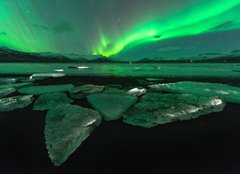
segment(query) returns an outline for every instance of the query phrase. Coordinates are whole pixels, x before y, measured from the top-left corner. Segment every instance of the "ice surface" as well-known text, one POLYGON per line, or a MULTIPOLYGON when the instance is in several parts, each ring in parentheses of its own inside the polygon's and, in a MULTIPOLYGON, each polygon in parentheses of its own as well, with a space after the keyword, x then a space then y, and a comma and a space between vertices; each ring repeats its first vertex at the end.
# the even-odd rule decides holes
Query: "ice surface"
POLYGON ((175 93, 182 93, 198 95, 203 96, 217 96, 222 97, 225 101, 233 103, 240 103, 240 88, 238 87, 232 86, 225 84, 212 83, 194 82, 189 81, 185 81, 183 82, 171 83, 165 84, 151 85, 148 87, 158 90, 165 91, 175 93))
POLYGON ((73 102, 73 100, 68 97, 65 93, 47 93, 42 95, 35 101, 34 105, 33 110, 48 110, 57 106, 61 104, 65 104, 73 102))
POLYGON ((5 89, 0 89, 0 98, 3 97, 4 97, 16 91, 14 88, 7 88, 5 89))
POLYGON ((91 106, 102 114, 103 118, 107 121, 117 120, 117 119, 121 118, 122 114, 127 110, 134 104, 136 103, 137 99, 137 97, 128 95, 127 94, 123 95, 123 93, 117 94, 118 93, 113 94, 109 94, 105 93, 107 94, 94 94, 87 96, 87 99, 91 106))
POLYGON ((95 93, 99 93, 103 91, 104 87, 105 86, 94 85, 90 84, 88 85, 84 85, 73 88, 69 93, 72 98, 76 99, 80 99, 85 97, 90 94, 95 93))
POLYGON ((42 95, 43 94, 55 92, 60 92, 69 91, 73 88, 75 87, 71 84, 65 84, 63 85, 51 85, 39 86, 35 86, 25 87, 18 89, 18 92, 24 94, 25 94, 42 95))
POLYGON ((41 79, 53 77, 53 78, 62 77, 66 76, 66 74, 62 73, 40 73, 38 74, 34 74, 30 76, 30 79, 41 79))
POLYGON ((14 78, 0 78, 0 85, 5 84, 11 84, 16 82, 17 80, 14 78))
POLYGON ((142 89, 136 88, 134 88, 132 89, 127 92, 129 95, 138 96, 144 95, 147 91, 145 90, 147 89, 141 88, 142 89))
POLYGON ((57 69, 53 71, 57 73, 64 72, 64 69, 57 69))
POLYGON ((12 111, 13 110, 26 107, 32 103, 34 99, 32 95, 26 95, 22 96, 17 96, 6 98, 1 98, 0 101, 0 112, 12 111))
POLYGON ((31 82, 26 82, 24 83, 18 83, 10 84, 0 85, 0 89, 13 88, 18 89, 16 88, 21 88, 21 87, 33 85, 33 83, 31 82))
POLYGON ((123 121, 128 124, 138 126, 149 128, 153 127, 159 124, 171 123, 172 122, 192 119, 209 113, 222 111, 225 105, 225 104, 222 100, 215 97, 201 97, 188 94, 164 94, 152 93, 148 93, 142 97, 140 102, 135 105, 130 109, 123 115, 123 121))
POLYGON ((105 86, 103 93, 106 94, 116 94, 127 95, 127 92, 123 90, 118 88, 112 87, 107 86, 106 88, 105 86))
POLYGON ((67 159, 81 144, 90 134, 101 122, 101 117, 99 113, 93 110, 84 108, 82 107, 68 104, 64 104, 56 107, 48 111, 45 122, 45 136, 46 144, 50 159, 57 167, 67 160, 67 159))

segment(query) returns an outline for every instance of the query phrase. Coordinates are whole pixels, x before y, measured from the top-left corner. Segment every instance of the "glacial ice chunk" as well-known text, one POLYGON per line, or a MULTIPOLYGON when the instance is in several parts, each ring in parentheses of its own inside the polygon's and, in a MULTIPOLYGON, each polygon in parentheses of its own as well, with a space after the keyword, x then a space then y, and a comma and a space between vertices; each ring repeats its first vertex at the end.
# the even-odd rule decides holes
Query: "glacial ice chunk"
POLYGON ((87 66, 79 66, 76 68, 81 69, 89 69, 89 67, 87 66))
POLYGON ((164 84, 150 85, 149 87, 153 89, 170 92, 175 93, 180 93, 191 94, 201 96, 217 96, 223 98, 225 101, 233 103, 239 103, 240 105, 240 89, 239 87, 231 86, 226 84, 210 83, 199 82, 183 81, 185 82, 170 83, 164 84))
POLYGON ((120 119, 123 113, 127 110, 134 104, 136 103, 137 99, 137 97, 128 95, 126 93, 125 95, 121 94, 94 94, 87 96, 87 99, 90 104, 93 108, 101 113, 103 117, 106 121, 110 121, 120 119))
POLYGON ((136 88, 134 88, 130 90, 127 92, 129 95, 137 96, 141 96, 145 94, 147 92, 146 89, 142 88, 143 89, 136 88))
POLYGON ((97 93, 99 93, 103 91, 104 87, 105 86, 94 85, 90 84, 88 85, 84 85, 73 88, 69 93, 72 98, 76 99, 80 99, 85 97, 90 94, 97 93))
POLYGON ((33 110, 48 110, 57 106, 61 104, 65 104, 73 102, 73 100, 68 97, 65 93, 47 93, 42 95, 35 101, 34 105, 33 110))
POLYGON ((45 122, 45 135, 46 145, 50 159, 57 166, 58 166, 65 162, 69 156, 73 153, 90 134, 101 122, 101 117, 99 113, 93 110, 85 108, 78 106, 67 104, 62 104, 48 111, 45 122))
POLYGON ((0 89, 13 88, 17 89, 22 87, 27 86, 33 85, 33 83, 31 82, 27 82, 23 83, 18 83, 10 84, 0 85, 0 89))
POLYGON ((0 101, 0 112, 12 111, 13 110, 22 108, 26 107, 32 103, 34 99, 32 95, 25 95, 23 96, 17 96, 6 98, 1 98, 0 101))
POLYGON ((127 92, 121 89, 113 87, 105 87, 103 93, 106 94, 117 94, 126 95, 127 93, 127 92))
POLYGON ((14 88, 7 88, 5 89, 0 89, 0 98, 3 97, 4 97, 16 91, 14 88))
POLYGON ((0 85, 5 84, 9 84, 16 83, 17 79, 16 81, 16 78, 0 78, 0 85))
POLYGON ((30 76, 30 79, 43 79, 53 77, 53 78, 62 77, 66 76, 66 74, 62 73, 40 73, 38 74, 34 74, 30 76))
POLYGON ((140 127, 150 128, 158 125, 159 124, 171 123, 172 122, 193 119, 199 117, 199 116, 208 114, 214 112, 219 112, 223 110, 225 103, 221 99, 214 97, 201 97, 189 94, 164 94, 152 93, 148 93, 142 97, 139 103, 136 104, 123 115, 123 121, 128 124, 136 126, 142 126, 140 127))
POLYGON ((57 92, 61 92, 70 91, 74 86, 71 84, 65 84, 63 85, 51 85, 39 86, 35 86, 25 87, 18 89, 18 92, 24 94, 40 95, 48 93, 57 92))
POLYGON ((64 69, 57 69, 53 70, 54 72, 59 73, 64 72, 64 69))

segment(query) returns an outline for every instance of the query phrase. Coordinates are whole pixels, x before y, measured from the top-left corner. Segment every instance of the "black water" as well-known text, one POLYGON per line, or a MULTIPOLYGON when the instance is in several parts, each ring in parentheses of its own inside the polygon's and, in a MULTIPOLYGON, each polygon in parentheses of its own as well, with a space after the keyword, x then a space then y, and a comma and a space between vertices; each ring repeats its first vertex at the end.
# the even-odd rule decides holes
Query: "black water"
MULTIPOLYGON (((233 104, 228 104, 223 112, 206 115, 194 120, 180 122, 162 125, 149 129, 127 125, 120 121, 108 122, 103 122, 68 160, 60 167, 54 167, 47 155, 44 139, 44 121, 46 112, 40 112, 32 111, 32 105, 24 109, 6 113, 0 113, 0 174, 69 174, 102 173, 152 173, 175 174, 189 173, 194 174, 236 174, 240 173, 240 114, 239 105, 233 104)), ((73 81, 79 80, 79 84, 92 82, 89 78, 77 78, 79 79, 66 78, 55 81, 67 83, 73 81)), ((118 83, 126 87, 130 84, 136 85, 134 79, 115 79, 118 83)), ((95 79, 95 83, 111 83, 115 84, 114 79, 105 79, 95 79)), ((38 83, 43 84, 48 84, 54 82, 51 80, 46 80, 38 83)), ((76 103, 89 107, 85 100, 76 103)))

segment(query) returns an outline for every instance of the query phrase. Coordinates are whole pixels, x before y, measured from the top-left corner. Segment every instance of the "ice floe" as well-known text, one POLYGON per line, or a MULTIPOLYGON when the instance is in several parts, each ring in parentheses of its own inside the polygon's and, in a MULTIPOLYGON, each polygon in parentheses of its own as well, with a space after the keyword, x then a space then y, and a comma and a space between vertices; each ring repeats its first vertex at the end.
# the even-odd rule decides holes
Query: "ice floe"
POLYGON ((101 117, 99 113, 93 110, 85 108, 78 106, 67 104, 62 104, 48 111, 45 122, 45 136, 46 144, 49 156, 53 163, 58 166, 65 162, 67 159, 81 144, 101 122, 101 117))
POLYGON ((180 93, 191 94, 201 96, 217 96, 223 98, 225 101, 233 103, 239 103, 240 105, 240 88, 238 87, 233 86, 225 84, 211 83, 198 82, 186 81, 182 81, 184 82, 171 83, 152 85, 148 86, 151 88, 157 90, 165 91, 175 93, 180 93))
POLYGON ((1 98, 0 101, 0 112, 12 111, 13 110, 26 107, 32 103, 34 99, 32 95, 26 95, 22 96, 17 96, 6 98, 1 98))
POLYGON ((90 84, 88 85, 84 85, 73 88, 69 93, 70 96, 75 99, 80 99, 85 97, 90 94, 97 93, 99 93, 103 91, 104 87, 105 86, 94 85, 90 84))
POLYGON ((36 86, 25 87, 18 89, 18 91, 19 93, 26 94, 39 95, 48 93, 57 92, 62 92, 69 91, 73 88, 75 87, 71 84, 65 84, 63 85, 52 85, 36 86))
POLYGON ((4 97, 16 91, 14 88, 7 88, 5 89, 0 89, 0 98, 3 97, 4 97))
POLYGON ((61 104, 64 104, 73 102, 73 100, 68 97, 65 93, 46 93, 48 94, 44 94, 40 96, 39 97, 35 102, 34 105, 33 110, 48 110, 57 106, 61 104))
POLYGON ((209 114, 209 113, 222 111, 225 105, 225 102, 218 98, 214 97, 201 97, 189 94, 164 94, 152 93, 148 93, 141 98, 140 102, 135 105, 124 114, 123 119, 124 122, 131 125, 144 127, 148 128, 156 126, 159 124, 163 124, 178 121, 187 120, 199 117, 199 116, 209 114))
POLYGON ((119 119, 125 111, 129 109, 132 105, 136 103, 137 99, 137 97, 125 94, 125 95, 121 94, 94 94, 87 96, 87 99, 90 104, 93 108, 101 113, 103 117, 106 121, 110 121, 119 119))

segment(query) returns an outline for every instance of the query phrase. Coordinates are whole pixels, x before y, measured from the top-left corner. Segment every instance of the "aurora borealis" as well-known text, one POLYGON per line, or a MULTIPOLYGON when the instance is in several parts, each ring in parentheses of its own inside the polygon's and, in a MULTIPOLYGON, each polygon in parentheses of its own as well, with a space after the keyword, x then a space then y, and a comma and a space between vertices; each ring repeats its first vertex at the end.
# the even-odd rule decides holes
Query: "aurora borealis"
POLYGON ((118 57, 133 57, 137 59, 141 57, 188 56, 200 53, 206 51, 222 52, 240 48, 240 0, 151 0, 100 0, 98 1, 92 0, 0 0, 0 46, 4 46, 21 51, 32 52, 51 52, 66 53, 89 54, 118 57))

